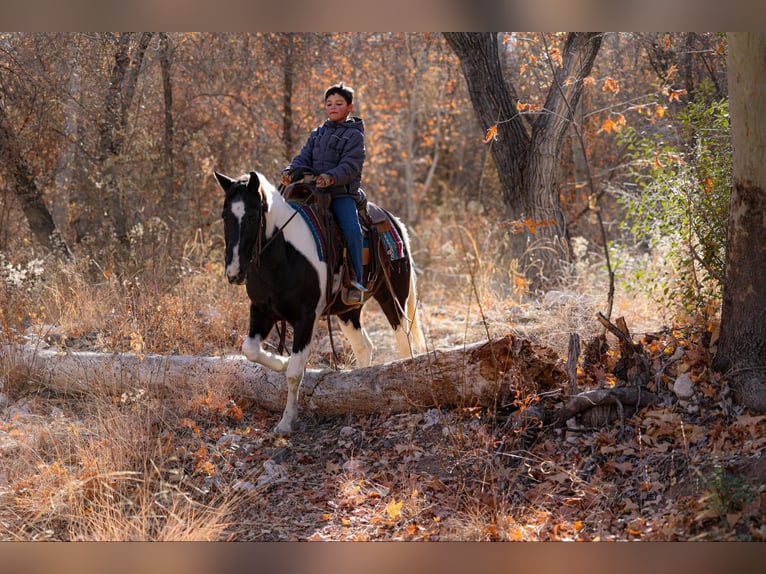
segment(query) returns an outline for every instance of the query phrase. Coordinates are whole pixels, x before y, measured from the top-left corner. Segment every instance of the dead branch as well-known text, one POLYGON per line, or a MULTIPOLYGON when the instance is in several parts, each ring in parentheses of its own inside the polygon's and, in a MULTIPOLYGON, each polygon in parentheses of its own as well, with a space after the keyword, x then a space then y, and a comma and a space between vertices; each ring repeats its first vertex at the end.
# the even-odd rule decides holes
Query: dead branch
MULTIPOLYGON (((617 406, 618 411, 626 406, 633 406, 635 411, 651 404, 656 404, 660 401, 658 396, 640 387, 627 386, 592 390, 584 392, 570 398, 565 406, 557 413, 555 425, 560 428, 565 426, 567 421, 573 417, 600 406, 617 406)), ((600 424, 606 424, 606 420, 600 424)))

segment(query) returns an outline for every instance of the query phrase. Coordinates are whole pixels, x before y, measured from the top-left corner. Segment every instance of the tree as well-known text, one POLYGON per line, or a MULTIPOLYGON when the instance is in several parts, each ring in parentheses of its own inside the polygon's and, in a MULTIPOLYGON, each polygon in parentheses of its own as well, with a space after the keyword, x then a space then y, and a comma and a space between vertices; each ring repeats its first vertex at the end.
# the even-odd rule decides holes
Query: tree
POLYGON ((524 107, 511 80, 503 75, 499 54, 498 36, 494 33, 445 33, 445 38, 459 58, 474 108, 482 127, 492 138, 492 155, 497 168, 509 217, 514 221, 531 223, 519 235, 512 248, 530 271, 531 277, 539 284, 558 275, 559 261, 568 259, 566 223, 560 207, 557 175, 563 143, 582 93, 584 79, 589 75, 602 41, 601 33, 569 33, 554 69, 553 80, 548 90, 543 110, 531 122, 520 112, 524 107), (541 249, 529 250, 528 243, 536 241, 541 249))
POLYGON ((713 367, 724 374, 733 389, 738 403, 757 411, 766 412, 766 224, 766 164, 766 83, 763 78, 763 71, 766 67, 766 33, 729 33, 728 75, 733 153, 733 188, 731 192, 720 337, 713 367))
POLYGON ((106 195, 109 214, 117 236, 123 243, 127 243, 127 217, 123 200, 122 183, 118 173, 118 165, 124 148, 126 132, 128 128, 128 112, 134 96, 138 76, 145 53, 153 34, 144 32, 140 36, 137 46, 133 46, 135 33, 123 33, 118 37, 114 57, 114 61, 104 111, 99 124, 100 145, 98 159, 102 172, 102 183, 106 195))
POLYGON ((176 199, 178 194, 176 189, 174 163, 174 139, 175 133, 173 107, 173 92, 172 71, 173 49, 172 43, 168 33, 164 32, 159 34, 159 57, 163 90, 164 116, 163 160, 165 176, 165 185, 172 200, 176 199))
POLYGON ((53 219, 43 200, 42 194, 35 181, 33 170, 23 157, 16 134, 11 124, 5 108, 4 99, 0 93, 0 160, 6 167, 14 183, 13 190, 20 202, 22 210, 26 217, 32 234, 41 245, 67 258, 71 258, 71 252, 57 230, 53 219))

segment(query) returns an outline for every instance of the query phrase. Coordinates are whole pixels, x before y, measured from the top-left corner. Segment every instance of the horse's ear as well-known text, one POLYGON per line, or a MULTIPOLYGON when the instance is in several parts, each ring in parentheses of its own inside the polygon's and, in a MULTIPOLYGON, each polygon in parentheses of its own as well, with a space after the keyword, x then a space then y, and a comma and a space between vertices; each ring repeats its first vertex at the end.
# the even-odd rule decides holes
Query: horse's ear
POLYGON ((250 172, 249 182, 247 188, 249 192, 254 193, 258 193, 260 188, 260 181, 257 172, 250 172))
POLYGON ((227 192, 231 186, 234 182, 234 180, 223 174, 214 171, 214 174, 221 187, 227 192))

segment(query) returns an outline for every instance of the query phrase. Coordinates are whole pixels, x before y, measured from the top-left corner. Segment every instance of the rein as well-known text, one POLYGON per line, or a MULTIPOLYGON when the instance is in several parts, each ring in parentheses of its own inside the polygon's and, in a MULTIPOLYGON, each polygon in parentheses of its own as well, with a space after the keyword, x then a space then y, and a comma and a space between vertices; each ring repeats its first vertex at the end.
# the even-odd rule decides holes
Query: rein
POLYGON ((266 227, 266 223, 265 212, 262 206, 259 209, 260 221, 258 237, 250 259, 250 263, 260 267, 260 256, 283 231, 286 227, 298 213, 296 210, 283 225, 276 229, 270 238, 263 244, 262 244, 265 237, 266 227))

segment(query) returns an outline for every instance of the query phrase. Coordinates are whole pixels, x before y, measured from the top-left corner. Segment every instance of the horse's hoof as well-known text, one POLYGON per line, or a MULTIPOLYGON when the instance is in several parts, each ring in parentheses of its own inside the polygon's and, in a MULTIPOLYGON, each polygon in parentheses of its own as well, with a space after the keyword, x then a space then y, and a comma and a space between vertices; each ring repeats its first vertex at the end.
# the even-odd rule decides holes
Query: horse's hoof
POLYGON ((284 427, 280 424, 275 427, 274 432, 275 437, 289 437, 292 433, 292 428, 289 426, 284 427))

